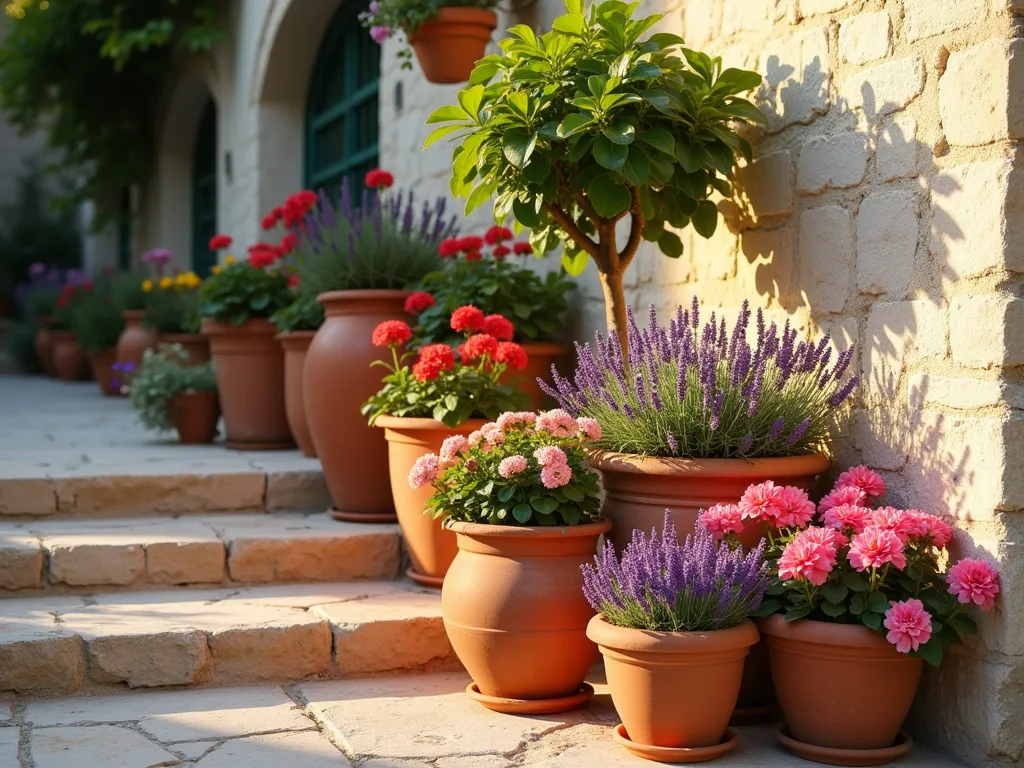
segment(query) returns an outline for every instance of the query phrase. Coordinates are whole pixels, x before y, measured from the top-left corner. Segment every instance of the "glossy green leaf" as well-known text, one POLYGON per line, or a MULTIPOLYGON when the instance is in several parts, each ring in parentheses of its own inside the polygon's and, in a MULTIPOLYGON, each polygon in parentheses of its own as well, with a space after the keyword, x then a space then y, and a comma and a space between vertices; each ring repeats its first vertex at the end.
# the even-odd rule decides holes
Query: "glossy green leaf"
POLYGON ((615 216, 628 208, 630 204, 630 195, 628 189, 617 181, 612 174, 604 173, 596 177, 587 188, 587 194, 590 201, 598 215, 607 218, 615 216))
POLYGON ((481 84, 477 84, 458 92, 457 97, 459 102, 465 111, 472 119, 476 120, 480 109, 484 94, 484 86, 481 84))
POLYGON ((428 124, 458 120, 463 121, 473 119, 470 113, 461 107, 456 105, 445 105, 433 111, 426 121, 428 124))
POLYGON ((513 516, 519 523, 524 524, 529 521, 533 514, 533 508, 528 504, 517 504, 512 511, 513 516))
POLYGON ((622 169, 623 174, 631 184, 638 187, 642 187, 648 183, 650 175, 650 162, 646 153, 638 147, 633 147, 629 152, 627 159, 622 169))
POLYGON ((675 154, 675 140, 672 134, 667 130, 662 128, 654 127, 639 132, 636 137, 638 141, 654 148, 670 156, 675 154))
POLYGON ((584 251, 581 250, 571 254, 567 251, 562 257, 561 262, 562 266, 568 274, 575 277, 580 275, 584 272, 589 260, 589 255, 584 251))
POLYGON ((688 143, 684 141, 677 141, 675 145, 675 153, 677 162, 681 165, 686 172, 691 174, 702 168, 709 160, 708 154, 700 143, 688 143))
POLYGON ((717 227, 718 219, 718 211, 716 206, 712 201, 706 200, 701 200, 698 204, 697 210, 692 217, 693 228, 704 238, 710 238, 714 233, 717 227))
POLYGON ((505 131, 502 137, 502 149, 505 156, 514 167, 522 169, 530 159, 537 142, 536 135, 530 133, 524 128, 513 128, 505 131))
POLYGON ((629 152, 628 147, 611 142, 606 136, 600 135, 594 142, 594 159, 602 166, 613 171, 619 171, 623 167, 629 152))
POLYGON ((578 113, 571 113, 564 118, 562 122, 557 128, 557 134, 559 138, 566 138, 585 130, 596 122, 593 118, 586 114, 578 113))
POLYGON ((449 125, 447 126, 440 126, 432 131, 428 136, 423 145, 423 149, 425 149, 441 138, 450 134, 466 128, 466 125, 449 125))
POLYGON ((517 221, 518 221, 526 227, 532 228, 537 226, 541 223, 540 216, 533 201, 526 202, 516 199, 512 204, 512 211, 517 221))
POLYGON ((619 122, 609 126, 605 126, 602 130, 603 135, 610 141, 616 144, 625 145, 629 145, 633 143, 635 138, 635 130, 633 125, 625 122, 619 122))
POLYGON ((561 32, 575 36, 581 36, 585 28, 585 21, 583 15, 569 14, 556 17, 552 24, 552 28, 561 32))
POLYGON ((679 258, 683 252, 683 244, 679 236, 674 232, 666 229, 657 240, 659 247, 663 254, 672 258, 679 258))

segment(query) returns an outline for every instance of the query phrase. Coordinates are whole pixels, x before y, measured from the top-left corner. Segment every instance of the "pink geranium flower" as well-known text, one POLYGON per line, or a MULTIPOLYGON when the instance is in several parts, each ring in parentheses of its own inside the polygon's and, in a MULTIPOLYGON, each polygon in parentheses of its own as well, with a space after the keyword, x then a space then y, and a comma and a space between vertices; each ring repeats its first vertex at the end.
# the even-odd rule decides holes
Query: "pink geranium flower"
POLYGON ((732 504, 717 504, 701 512, 698 522, 716 538, 720 539, 730 533, 741 533, 743 529, 742 517, 738 505, 732 504))
POLYGON ((507 479, 526 470, 528 466, 528 460, 523 456, 517 454, 504 458, 499 464, 498 471, 500 476, 507 479))
POLYGON ((1000 591, 998 574, 990 564, 982 560, 970 559, 963 559, 951 568, 947 575, 947 581, 950 585, 949 589, 950 593, 958 597, 959 602, 963 604, 973 603, 979 606, 984 612, 992 609, 995 597, 1000 591))
POLYGON ((567 466, 568 459, 563 450, 555 446, 543 446, 535 450, 534 456, 542 467, 557 466, 567 466))
POLYGON ((533 425, 536 421, 537 415, 531 412, 506 412, 499 416, 496 423, 499 429, 504 430, 512 426, 521 425, 533 425))
POLYGON ((743 519, 750 519, 773 523, 783 510, 782 503, 783 488, 777 486, 770 480, 763 483, 750 485, 745 491, 738 504, 743 519))
POLYGON ((414 464, 409 475, 409 484, 414 490, 434 483, 438 476, 440 468, 440 458, 435 454, 426 454, 418 459, 414 464))
POLYGON ((451 464, 457 461, 460 453, 467 451, 470 447, 468 439, 463 435, 452 435, 445 439, 440 450, 440 459, 443 464, 451 464))
POLYGON ((891 531, 897 535, 904 544, 915 532, 915 520, 904 511, 893 507, 881 507, 872 512, 872 526, 891 531))
POLYGON ((885 628, 889 630, 886 636, 887 641, 895 645, 898 652, 905 653, 918 650, 921 645, 927 643, 931 636, 931 616, 924 608, 923 603, 916 599, 909 599, 905 601, 891 603, 891 608, 886 611, 883 623, 885 628))
POLYGON ((572 471, 568 464, 549 464, 542 469, 541 474, 541 480, 545 488, 551 489, 563 486, 569 483, 572 477, 572 471))
POLYGON ((584 417, 578 420, 580 436, 587 440, 594 441, 600 440, 602 436, 602 429, 600 425, 595 419, 584 417))
POLYGON ((876 498, 882 496, 886 490, 886 485, 880 474, 864 465, 859 465, 851 468, 841 474, 837 480, 835 487, 837 489, 844 487, 853 486, 864 492, 867 496, 876 498))
POLYGON ((780 512, 776 519, 776 526, 781 527, 802 527, 807 525, 815 514, 815 504, 810 501, 806 492, 796 487, 788 486, 782 489, 779 502, 780 512))
POLYGON ((851 564, 860 572, 872 567, 878 567, 890 562, 899 569, 906 568, 906 561, 903 542, 893 531, 873 526, 854 537, 851 543, 848 558, 851 564))
POLYGON ((938 548, 944 548, 952 538, 953 532, 952 528, 937 516, 918 510, 905 510, 906 528, 912 538, 926 541, 938 548))
POLYGON ((796 536, 794 540, 798 540, 809 541, 817 545, 826 547, 834 557, 839 549, 848 544, 848 539, 840 532, 831 528, 821 527, 812 527, 803 531, 796 536))
POLYGON ((846 487, 837 488, 822 498, 818 506, 819 512, 823 513, 837 506, 846 505, 864 506, 868 496, 860 489, 853 486, 844 486, 846 487))
POLYGON ((579 430, 579 424, 569 413, 562 409, 553 409, 542 414, 538 417, 536 423, 537 429, 546 431, 556 437, 575 437, 579 430))
POLYGON ((828 527, 846 532, 848 531, 855 535, 863 532, 872 523, 872 511, 868 508, 847 504, 828 509, 822 516, 822 522, 828 527))
POLYGON ((785 548, 778 561, 778 573, 780 580, 784 581, 805 579, 816 586, 823 585, 835 564, 835 553, 826 546, 816 543, 810 539, 797 537, 785 548))

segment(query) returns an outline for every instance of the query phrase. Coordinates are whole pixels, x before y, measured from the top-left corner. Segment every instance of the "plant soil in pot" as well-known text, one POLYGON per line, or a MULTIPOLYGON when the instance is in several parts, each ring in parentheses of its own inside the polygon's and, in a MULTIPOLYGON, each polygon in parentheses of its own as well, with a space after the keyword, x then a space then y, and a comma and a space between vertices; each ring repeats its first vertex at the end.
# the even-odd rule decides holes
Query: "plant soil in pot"
POLYGON ((157 333, 143 326, 146 313, 142 310, 125 310, 122 314, 125 325, 116 346, 116 362, 123 366, 130 363, 133 370, 138 368, 142 362, 144 351, 155 348, 158 338, 157 333))
POLYGON ((57 370, 53 358, 54 344, 52 326, 57 320, 53 315, 39 315, 38 320, 38 327, 35 340, 35 349, 37 358, 47 376, 57 377, 57 370))
POLYGON ((220 416, 217 390, 188 390, 175 395, 170 405, 172 421, 182 444, 206 444, 213 441, 217 433, 217 427, 220 416))
POLYGON ((112 368, 116 363, 116 352, 114 347, 92 354, 90 358, 93 374, 102 394, 106 396, 121 396, 121 383, 118 372, 112 368))
POLYGON ((472 72, 475 62, 484 56, 485 50, 497 25, 497 16, 493 11, 479 8, 461 7, 440 7, 435 15, 407 35, 408 39, 415 52, 426 79, 431 83, 446 84, 466 82, 472 72))
POLYGON ((279 333, 276 337, 284 350, 285 362, 285 390, 286 414, 291 431, 303 455, 310 457, 317 457, 316 449, 311 436, 304 399, 304 367, 308 348, 316 332, 312 331, 295 331, 287 333, 279 333))
POLYGON ((197 365, 208 362, 210 358, 210 348, 209 339, 202 334, 180 333, 160 333, 157 340, 161 344, 180 344, 187 357, 185 365, 197 365))
POLYGON ((70 382, 84 380, 89 378, 89 369, 88 360, 85 354, 78 345, 74 332, 69 330, 58 330, 52 332, 53 338, 53 355, 54 365, 59 379, 70 382))

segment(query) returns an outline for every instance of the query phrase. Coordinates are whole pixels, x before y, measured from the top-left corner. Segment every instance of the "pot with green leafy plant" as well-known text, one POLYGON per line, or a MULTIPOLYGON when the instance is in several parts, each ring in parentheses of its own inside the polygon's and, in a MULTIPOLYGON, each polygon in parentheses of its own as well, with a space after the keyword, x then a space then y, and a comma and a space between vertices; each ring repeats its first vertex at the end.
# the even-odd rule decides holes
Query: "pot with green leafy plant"
POLYGON ((304 369, 308 348, 324 319, 324 311, 314 295, 300 291, 294 295, 292 303, 274 313, 271 318, 279 332, 276 337, 284 350, 285 360, 285 391, 286 413, 291 431, 304 456, 317 457, 316 448, 311 435, 304 401, 304 369))
POLYGON ((373 346, 390 350, 392 363, 375 362, 370 365, 387 369, 382 388, 363 405, 362 412, 369 417, 369 425, 383 428, 388 447, 389 469, 394 506, 413 565, 407 574, 419 583, 439 588, 456 553, 455 535, 443 529, 440 520, 432 520, 422 515, 431 491, 422 486, 411 488, 406 481, 414 464, 425 455, 439 451, 450 436, 477 441, 486 419, 495 419, 501 412, 526 406, 528 396, 500 381, 508 368, 521 370, 528 364, 525 352, 514 342, 500 341, 483 331, 484 314, 478 308, 469 306, 457 309, 451 317, 450 326, 466 340, 459 348, 460 361, 450 346, 438 343, 425 345, 416 352, 398 352, 412 337, 412 331, 404 321, 384 321, 374 330, 371 339, 373 346))
POLYGON ((55 322, 52 327, 53 351, 53 359, 58 378, 64 381, 76 381, 88 379, 90 374, 88 358, 80 346, 73 326, 76 314, 85 297, 93 291, 93 284, 90 280, 65 284, 55 302, 55 322))
POLYGON ((199 333, 201 319, 199 312, 200 302, 199 291, 203 280, 193 271, 179 273, 169 280, 161 278, 144 280, 142 286, 145 296, 144 326, 157 334, 158 342, 165 344, 180 344, 188 356, 190 362, 196 364, 208 361, 210 357, 208 338, 199 333))
POLYGON ((337 198, 324 194, 294 203, 286 225, 298 239, 289 257, 302 291, 316 297, 325 310, 325 319, 309 347, 304 370, 304 400, 311 434, 333 501, 332 514, 339 519, 360 522, 394 522, 395 515, 389 483, 388 450, 382 431, 369 427, 359 411, 363 402, 380 388, 380 373, 370 367, 373 361, 386 360, 385 351, 371 343, 372 330, 384 320, 402 318, 409 286, 439 266, 438 244, 452 233, 455 222, 446 217, 443 197, 422 209, 413 203, 412 196, 387 191, 394 181, 390 173, 376 168, 365 176, 366 188, 357 200, 345 180, 337 198))
POLYGON ((761 85, 760 74, 721 66, 721 59, 680 47, 682 38, 663 32, 641 39, 662 16, 630 19, 636 6, 613 0, 592 6, 585 15, 583 0, 566 0, 569 13, 554 20, 552 30, 539 37, 525 24, 512 27, 500 53, 480 59, 457 104, 439 108, 428 118, 429 123, 454 123, 437 128, 426 140, 426 146, 456 131, 461 142, 455 151, 451 187, 455 195, 468 197, 466 214, 496 195, 494 216, 500 222, 511 212, 519 223, 531 229, 531 241, 539 254, 564 244, 563 264, 572 275, 581 273, 590 258, 595 262, 604 291, 608 324, 625 346, 626 314, 623 279, 643 240, 655 242, 664 254, 677 259, 684 249, 678 231, 691 223, 699 236, 711 237, 717 226, 718 212, 711 195, 732 193, 726 177, 733 171, 737 153, 750 160, 750 145, 736 131, 742 125, 765 120, 762 112, 738 95, 761 85), (628 218, 630 232, 620 247, 616 233, 619 221, 628 218))
POLYGON ((747 653, 758 640, 758 631, 749 617, 760 607, 770 582, 763 541, 750 553, 715 538, 700 524, 682 543, 666 510, 660 534, 653 529, 649 538, 639 531, 619 557, 610 541, 601 555, 583 569, 584 595, 598 614, 590 622, 587 635, 600 647, 613 703, 623 722, 612 732, 616 741, 638 756, 665 763, 695 763, 714 759, 733 749, 738 742, 738 733, 727 729, 738 697, 747 653))
POLYGON ((105 272, 94 281, 92 290, 82 292, 71 320, 71 327, 82 350, 89 358, 93 374, 102 394, 106 396, 117 396, 121 394, 117 373, 113 368, 116 362, 116 346, 125 326, 118 298, 118 278, 105 272))
POLYGON ((528 268, 525 263, 534 250, 528 242, 513 242, 513 232, 502 226, 493 226, 483 235, 444 239, 439 249, 445 264, 441 269, 427 275, 414 287, 416 291, 406 301, 406 311, 418 317, 414 343, 421 344, 457 341, 459 337, 451 329, 448 322, 450 315, 460 306, 471 305, 479 307, 487 317, 486 331, 500 340, 518 342, 528 354, 528 366, 520 373, 516 371, 514 384, 529 395, 534 408, 540 407, 544 398, 537 383, 537 377, 550 375, 551 365, 562 361, 569 350, 563 345, 563 320, 567 307, 566 295, 573 285, 559 270, 542 277, 528 268), (515 325, 505 324, 504 318, 513 318, 515 325), (518 264, 510 256, 520 257, 518 264))
MULTIPOLYGON (((494 10, 499 4, 498 0, 372 0, 367 11, 360 14, 360 19, 374 41, 381 45, 396 32, 404 33, 418 60, 428 82, 443 84, 465 82, 469 77, 477 60, 482 58, 493 31, 497 26, 497 17, 494 10)), ((403 68, 411 68, 411 52, 407 46, 397 52, 403 68)))
MULTIPOLYGON (((585 445, 599 435, 599 425, 587 419, 577 420, 558 410, 539 415, 529 412, 505 412, 470 435, 454 434, 443 441, 440 451, 419 456, 408 474, 408 486, 427 495, 424 509, 456 535, 458 552, 444 581, 441 604, 446 631, 459 658, 473 679, 466 692, 485 707, 506 713, 535 714, 558 712, 581 706, 594 692, 583 680, 597 658, 597 647, 586 637, 586 625, 594 614, 583 596, 581 567, 594 556, 599 536, 609 530, 610 522, 599 517, 600 495, 597 477, 588 466, 585 445)), ((416 365, 429 364, 426 357, 416 365)))
POLYGON ((217 425, 220 415, 216 378, 212 362, 196 364, 181 344, 160 344, 156 350, 145 350, 143 361, 127 386, 131 406, 144 426, 159 431, 176 430, 182 444, 203 444, 212 442, 217 433, 217 425))
MULTIPOLYGON (((200 290, 201 331, 209 338, 226 430, 226 447, 242 450, 266 450, 288 448, 294 446, 285 411, 283 351, 275 338, 276 329, 269 319, 273 313, 289 304, 292 298, 287 279, 280 270, 276 258, 270 258, 261 251, 253 251, 249 259, 232 264, 204 281, 200 290)), ((211 251, 230 247, 231 238, 219 234, 210 240, 211 251)))

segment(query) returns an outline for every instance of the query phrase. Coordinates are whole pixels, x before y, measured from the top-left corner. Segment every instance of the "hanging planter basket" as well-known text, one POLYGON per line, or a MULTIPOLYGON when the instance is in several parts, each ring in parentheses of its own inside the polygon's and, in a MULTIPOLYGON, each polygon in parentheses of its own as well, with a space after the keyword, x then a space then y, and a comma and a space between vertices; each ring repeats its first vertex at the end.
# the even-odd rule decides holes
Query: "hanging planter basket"
POLYGON ((443 7, 438 9, 437 14, 408 35, 408 39, 415 52, 426 79, 430 82, 438 84, 451 84, 464 82, 468 80, 476 62, 483 57, 492 32, 497 26, 497 15, 491 10, 461 7, 443 7))

